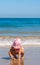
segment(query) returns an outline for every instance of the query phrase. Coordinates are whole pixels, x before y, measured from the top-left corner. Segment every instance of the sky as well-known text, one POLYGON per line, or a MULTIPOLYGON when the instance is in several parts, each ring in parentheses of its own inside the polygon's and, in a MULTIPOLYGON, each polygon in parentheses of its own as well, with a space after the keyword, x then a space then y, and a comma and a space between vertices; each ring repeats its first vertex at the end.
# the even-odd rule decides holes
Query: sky
POLYGON ((0 0, 0 18, 40 18, 40 0, 0 0))

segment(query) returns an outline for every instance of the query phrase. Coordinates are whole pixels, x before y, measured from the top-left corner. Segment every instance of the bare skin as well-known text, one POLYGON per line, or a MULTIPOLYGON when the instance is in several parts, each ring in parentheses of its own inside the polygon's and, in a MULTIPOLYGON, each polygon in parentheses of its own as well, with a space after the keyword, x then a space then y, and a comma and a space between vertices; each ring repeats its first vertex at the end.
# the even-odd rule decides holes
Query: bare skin
POLYGON ((11 48, 9 51, 9 54, 10 58, 16 60, 16 55, 18 55, 18 60, 20 60, 20 56, 21 54, 21 59, 24 59, 24 51, 23 47, 21 48, 20 49, 18 53, 17 50, 12 47, 11 48))

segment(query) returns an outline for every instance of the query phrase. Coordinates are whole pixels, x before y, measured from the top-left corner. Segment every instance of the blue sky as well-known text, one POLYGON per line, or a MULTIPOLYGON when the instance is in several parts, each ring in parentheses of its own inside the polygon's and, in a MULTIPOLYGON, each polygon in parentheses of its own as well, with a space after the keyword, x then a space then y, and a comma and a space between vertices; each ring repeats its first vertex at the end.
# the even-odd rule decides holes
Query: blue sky
POLYGON ((20 17, 26 17, 27 18, 32 17, 36 18, 34 17, 39 17, 40 19, 40 0, 0 0, 0 17, 17 17, 15 18, 20 17))

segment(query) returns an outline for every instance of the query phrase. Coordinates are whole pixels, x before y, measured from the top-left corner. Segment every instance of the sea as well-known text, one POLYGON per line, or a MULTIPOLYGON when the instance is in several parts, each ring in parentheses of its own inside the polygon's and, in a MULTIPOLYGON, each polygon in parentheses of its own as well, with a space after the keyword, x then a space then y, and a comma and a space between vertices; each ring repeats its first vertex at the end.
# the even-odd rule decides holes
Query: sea
POLYGON ((26 44, 40 44, 40 18, 0 18, 0 45, 9 45, 14 41, 15 37, 20 37, 22 39, 23 43, 23 45, 26 44))

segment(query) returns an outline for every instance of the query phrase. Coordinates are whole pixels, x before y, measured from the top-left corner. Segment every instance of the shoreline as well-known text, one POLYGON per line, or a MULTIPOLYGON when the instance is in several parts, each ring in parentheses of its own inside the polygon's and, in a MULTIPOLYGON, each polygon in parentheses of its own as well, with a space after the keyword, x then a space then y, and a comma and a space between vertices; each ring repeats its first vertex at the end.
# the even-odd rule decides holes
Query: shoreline
MULTIPOLYGON (((29 44, 25 45, 22 46, 24 47, 40 47, 40 44, 34 44, 36 45, 32 44, 27 45, 29 44)), ((5 45, 0 45, 0 48, 8 48, 12 46, 10 44, 9 46, 7 45, 3 46, 5 45)))
POLYGON ((12 44, 15 38, 21 38, 22 40, 22 45, 25 46, 40 46, 40 36, 0 36, 0 47, 5 47, 6 46, 10 47, 12 44))

